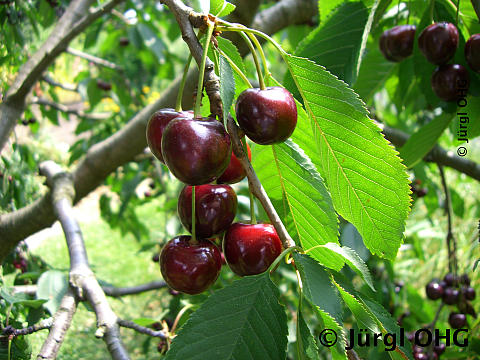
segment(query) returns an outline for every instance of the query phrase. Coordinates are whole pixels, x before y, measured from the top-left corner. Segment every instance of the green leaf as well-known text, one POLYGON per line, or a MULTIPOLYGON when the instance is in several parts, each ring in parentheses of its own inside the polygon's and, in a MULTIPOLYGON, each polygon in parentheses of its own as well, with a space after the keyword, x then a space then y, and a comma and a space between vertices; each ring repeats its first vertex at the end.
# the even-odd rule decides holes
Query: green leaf
POLYGON ((376 291, 374 287, 370 272, 366 264, 354 250, 348 247, 344 246, 342 247, 335 243, 328 243, 322 246, 330 249, 344 258, 346 262, 357 274, 361 276, 372 290, 376 291))
POLYGON ((454 116, 450 113, 443 113, 434 119, 420 128, 420 129, 410 136, 408 140, 400 149, 400 157, 404 159, 404 164, 409 168, 414 166, 423 159, 424 156, 432 149, 443 132, 447 127, 454 116))
POLYGON ((326 270, 319 264, 309 256, 302 254, 294 253, 293 257, 298 270, 299 270, 302 281, 304 295, 308 301, 327 313, 340 323, 342 322, 342 305, 341 300, 335 288, 332 284, 330 277, 326 270))
MULTIPOLYGON (((230 40, 221 37, 217 37, 218 46, 232 61, 243 73, 246 73, 245 65, 244 65, 242 57, 241 57, 237 48, 230 40)), ((234 72, 235 83, 236 87, 236 94, 238 94, 246 88, 247 86, 236 72, 234 72)))
POLYGON ((225 120, 227 118, 234 100, 235 92, 235 80, 232 69, 228 61, 224 57, 220 55, 219 69, 220 79, 220 96, 222 101, 223 107, 223 114, 225 120))
POLYGON ((367 103, 370 103, 373 98, 373 96, 378 90, 384 86, 386 81, 394 72, 398 65, 397 64, 386 60, 379 49, 377 41, 369 45, 366 50, 366 54, 362 62, 357 79, 354 84, 353 88, 358 95, 367 103))
POLYGON ((218 17, 226 16, 235 10, 236 6, 224 0, 210 0, 210 13, 218 17))
POLYGON ((141 36, 146 47, 152 51, 152 52, 157 58, 160 63, 165 60, 165 53, 166 47, 164 43, 147 24, 139 23, 137 26, 138 31, 141 36))
POLYGON ((180 359, 184 360, 197 359, 213 359, 217 360, 230 359, 253 359, 285 359, 287 342, 287 321, 285 311, 279 303, 279 291, 270 278, 268 272, 258 275, 245 277, 224 288, 217 291, 207 299, 185 324, 174 339, 166 359, 180 359))
POLYGON ((68 288, 68 280, 65 274, 59 271, 55 270, 51 270, 43 273, 40 277, 38 281, 37 287, 37 291, 36 295, 38 299, 44 299, 49 300, 43 305, 47 308, 51 315, 54 315, 60 305, 61 300, 66 292, 68 288))
POLYGON ((11 342, 10 355, 8 352, 8 338, 2 336, 0 339, 0 360, 31 360, 32 350, 30 344, 28 341, 26 336, 18 336, 14 338, 11 342))
MULTIPOLYGON (((331 338, 332 334, 331 329, 335 333, 336 337, 336 342, 335 346, 329 347, 333 360, 347 360, 347 357, 345 349, 346 344, 344 331, 342 327, 337 323, 335 319, 328 314, 317 307, 317 312, 320 318, 323 323, 322 331, 326 329, 330 335, 326 337, 328 341, 334 340, 331 338)), ((325 336, 325 333, 320 332, 318 337, 325 336)))
POLYGON ((35 308, 39 307, 47 301, 40 299, 38 300, 33 300, 29 299, 27 294, 22 293, 12 294, 13 288, 6 287, 2 287, 0 290, 0 297, 4 299, 8 303, 12 305, 15 304, 23 305, 27 307, 35 308))
POLYGON ((297 56, 305 57, 323 66, 329 71, 337 76, 349 84, 353 84, 358 74, 359 69, 363 53, 374 16, 378 1, 375 1, 371 9, 367 8, 362 2, 346 2, 342 4, 324 21, 300 44, 295 52, 297 56))
POLYGON ((315 360, 319 360, 319 350, 315 340, 308 326, 303 317, 302 311, 297 311, 297 347, 298 359, 305 360, 303 359, 315 360))
POLYGON ((312 134, 316 141, 320 164, 315 164, 329 188, 335 209, 341 216, 355 225, 371 252, 390 259, 394 258, 402 241, 406 218, 410 209, 409 184, 408 175, 395 150, 385 139, 378 128, 369 117, 363 103, 347 85, 330 74, 322 67, 306 59, 286 55, 286 59, 290 70, 300 91, 311 120, 312 134))
MULTIPOLYGON (((270 146, 255 146, 252 152, 253 165, 262 184, 292 237, 306 250, 330 242, 338 242, 337 219, 330 196, 320 176, 310 160, 300 148, 289 139, 283 143, 270 146)), ((344 263, 341 257, 334 254, 326 249, 317 248, 310 252, 311 256, 326 266, 338 270, 342 268, 344 263)))

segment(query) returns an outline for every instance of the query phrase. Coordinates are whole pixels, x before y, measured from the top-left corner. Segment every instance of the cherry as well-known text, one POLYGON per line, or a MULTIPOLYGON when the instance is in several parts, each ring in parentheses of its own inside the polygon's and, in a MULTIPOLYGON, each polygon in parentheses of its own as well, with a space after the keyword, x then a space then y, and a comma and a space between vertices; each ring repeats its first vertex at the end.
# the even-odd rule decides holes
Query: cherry
POLYGON ((280 87, 269 87, 263 90, 256 88, 249 88, 242 92, 238 97, 236 103, 236 112, 237 120, 241 128, 250 139, 256 143, 264 145, 280 143, 286 140, 293 132, 296 126, 297 120, 297 110, 294 98, 290 92, 284 88, 280 87))
MULTIPOLYGON (((225 183, 232 184, 237 183, 243 179, 246 175, 246 173, 238 159, 232 151, 231 159, 227 168, 223 173, 217 180, 218 183, 225 183)), ((251 160, 251 151, 248 143, 246 144, 248 155, 249 160, 251 160)))
POLYGON ((385 31, 380 38, 380 49, 386 59, 394 62, 398 62, 406 58, 412 54, 416 28, 414 25, 399 25, 385 31))
POLYGON ((422 352, 418 352, 414 354, 414 359, 419 360, 429 360, 429 358, 428 354, 422 352))
POLYGON ((470 285, 470 279, 468 275, 467 274, 463 274, 462 276, 461 274, 460 281, 461 283, 466 285, 470 285))
POLYGON ((264 272, 280 254, 282 250, 282 244, 272 224, 255 224, 233 223, 225 233, 223 246, 224 254, 229 267, 239 276, 252 275, 258 274, 264 272))
POLYGON ((449 325, 453 328, 456 329, 463 328, 466 324, 466 316, 465 314, 452 312, 453 313, 450 313, 448 320, 449 325))
POLYGON ((470 81, 468 71, 462 65, 456 64, 449 64, 445 65, 442 65, 433 72, 431 79, 431 86, 436 95, 441 99, 445 101, 454 101, 459 97, 465 96, 468 89, 470 81))
POLYGON ((443 281, 444 281, 447 286, 453 286, 456 280, 455 276, 451 273, 447 273, 444 277, 443 281))
POLYGON ((230 137, 225 130, 224 126, 220 122, 210 118, 203 118, 193 119, 189 117, 182 116, 174 119, 165 127, 162 139, 162 153, 165 163, 173 174, 181 181, 190 185, 199 185, 208 183, 213 181, 221 175, 227 167, 230 160, 231 152, 231 144, 230 137))
POLYGON ((191 236, 182 235, 171 239, 162 249, 160 256, 160 266, 162 275, 167 284, 175 290, 189 294, 194 295, 202 292, 211 286, 216 280, 218 276, 222 265, 220 251, 214 244, 207 240, 199 239, 195 242, 191 242, 191 236))
POLYGON ((123 37, 119 38, 119 45, 123 47, 128 46, 130 42, 128 38, 126 37, 123 37))
POLYGON ((443 297, 443 301, 445 304, 452 305, 458 303, 460 294, 458 290, 457 289, 448 287, 444 291, 443 297))
POLYGON ((159 262, 160 255, 159 253, 155 253, 152 257, 152 261, 155 262, 159 262))
POLYGON ((98 79, 97 82, 97 87, 102 90, 106 91, 110 91, 112 89, 112 85, 110 83, 100 79, 98 79))
POLYGON ((458 45, 459 34, 457 28, 451 23, 442 22, 440 23, 434 23, 423 30, 418 39, 418 44, 420 50, 429 62, 439 65, 446 64, 454 55, 458 45))
MULTIPOLYGON (((207 238, 223 233, 230 225, 235 217, 237 206, 237 197, 233 188, 228 185, 216 185, 207 184, 195 186, 195 206, 196 234, 202 238, 207 238)), ((185 186, 181 192, 178 201, 178 214, 181 221, 187 230, 191 232, 192 222, 192 186, 185 186)))
POLYGON ((464 297, 468 300, 474 300, 476 296, 476 294, 474 288, 470 287, 468 287, 464 289, 464 297))
POLYGON ((426 293, 428 298, 432 300, 436 300, 442 297, 444 293, 444 289, 443 288, 438 281, 439 280, 432 280, 427 284, 426 289, 426 293))
POLYGON ((165 128, 171 120, 179 116, 181 116, 193 118, 193 111, 186 111, 178 112, 173 109, 169 108, 164 108, 154 113, 149 120, 147 125, 146 132, 146 137, 148 145, 150 149, 156 158, 164 164, 164 160, 161 151, 161 146, 162 136, 165 128))
POLYGON ((464 54, 465 52, 465 58, 468 64, 473 71, 480 73, 480 34, 473 34, 468 40, 465 45, 464 54))
POLYGON ((439 343, 439 344, 434 346, 433 349, 434 352, 438 355, 440 355, 445 352, 446 348, 446 345, 443 343, 439 343))

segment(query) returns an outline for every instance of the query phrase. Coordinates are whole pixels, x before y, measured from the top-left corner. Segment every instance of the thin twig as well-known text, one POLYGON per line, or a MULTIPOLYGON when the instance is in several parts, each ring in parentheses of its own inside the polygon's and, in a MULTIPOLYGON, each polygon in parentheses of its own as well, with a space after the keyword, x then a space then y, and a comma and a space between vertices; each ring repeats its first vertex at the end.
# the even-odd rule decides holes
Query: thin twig
POLYGON ((162 331, 157 331, 137 324, 131 321, 120 319, 117 320, 118 324, 122 327, 129 328, 135 330, 139 332, 153 337, 157 337, 163 339, 167 339, 167 335, 162 331))
POLYGON ((123 68, 118 65, 114 63, 98 57, 69 47, 65 51, 70 54, 84 59, 95 64, 115 70, 119 71, 123 71, 123 68))
POLYGON ((445 174, 442 166, 438 165, 439 170, 443 189, 445 194, 445 202, 444 206, 445 212, 447 216, 447 234, 446 238, 448 253, 448 261, 449 271, 455 275, 457 274, 456 244, 455 238, 453 234, 452 224, 452 220, 451 201, 449 189, 447 185, 445 174))
POLYGON ((49 76, 48 75, 44 75, 41 79, 42 80, 53 86, 58 87, 59 87, 65 90, 74 92, 78 92, 77 86, 75 85, 67 84, 63 84, 58 82, 54 80, 49 76))
POLYGON ((8 336, 11 335, 14 337, 22 335, 28 335, 38 331, 51 328, 53 322, 53 318, 48 318, 42 320, 38 323, 31 326, 25 328, 17 329, 11 326, 6 326, 3 330, 3 334, 8 336))
POLYGON ((116 297, 121 297, 127 295, 132 295, 137 294, 148 291, 161 289, 167 287, 167 284, 163 281, 155 281, 148 283, 130 287, 118 287, 104 286, 102 287, 104 291, 107 296, 116 297))
POLYGON ((47 99, 34 97, 30 104, 34 104, 44 106, 49 106, 59 111, 67 114, 71 114, 75 115, 79 117, 86 118, 93 120, 102 120, 107 119, 111 117, 111 113, 87 113, 81 110, 77 110, 69 107, 63 104, 56 103, 47 99))

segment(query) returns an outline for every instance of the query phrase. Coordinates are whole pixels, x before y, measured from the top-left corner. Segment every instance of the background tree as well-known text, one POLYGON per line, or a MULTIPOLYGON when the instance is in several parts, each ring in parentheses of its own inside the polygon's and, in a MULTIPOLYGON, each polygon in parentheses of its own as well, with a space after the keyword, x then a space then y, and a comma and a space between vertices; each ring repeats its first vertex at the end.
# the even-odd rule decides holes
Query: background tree
MULTIPOLYGON (((446 347, 449 358, 475 358, 479 353, 475 295, 479 205, 480 165, 474 161, 478 156, 480 78, 474 64, 475 44, 466 40, 480 31, 477 1, 319 1, 295 0, 234 2, 235 6, 222 0, 182 2, 175 0, 156 2, 114 0, 95 3, 89 0, 13 1, 0 4, 2 101, 0 107, 1 194, 0 247, 3 274, 0 292, 1 358, 31 358, 30 337, 36 345, 41 330, 50 329, 36 358, 75 357, 60 349, 79 303, 88 303, 97 320, 95 336, 104 339, 112 359, 166 357, 187 358, 226 346, 221 358, 271 357, 276 358, 418 358, 442 354, 441 343, 423 348, 399 345, 394 352, 383 351, 389 344, 345 350, 349 340, 347 329, 399 334, 399 325, 410 331, 422 328, 469 328, 469 347, 446 347), (193 297, 168 290, 158 279, 124 288, 97 279, 89 264, 82 232, 72 213, 72 207, 103 184, 109 189, 99 199, 101 215, 111 228, 110 236, 135 240, 138 261, 145 264, 158 259, 159 246, 183 231, 175 213, 180 184, 148 150, 145 132, 148 119, 157 110, 168 107, 190 109, 201 99, 201 116, 212 115, 225 122, 236 154, 249 179, 234 186, 239 198, 238 219, 253 218, 272 223, 288 253, 289 262, 260 275, 237 279, 225 265, 213 290, 193 297), (264 81, 269 87, 280 83, 296 96, 298 113, 297 128, 287 142, 271 145, 252 145, 252 165, 244 154, 235 122, 234 101, 249 83, 262 87, 264 81), (447 60, 467 68, 469 89, 449 97, 441 80, 430 81, 437 66, 418 40, 424 27, 443 20, 458 30, 458 40, 447 60), (58 221, 62 224, 69 254, 69 271, 28 250, 22 240, 58 221), (161 295, 147 315, 128 309, 128 316, 113 310, 109 298, 151 291, 161 295), (66 151, 57 150, 44 133, 73 123, 73 140, 66 151), (398 35, 392 27, 411 23, 408 50, 397 51, 398 35), (336 330, 339 341, 334 347, 319 346, 324 328, 336 330), (145 336, 141 350, 135 335, 120 334, 119 327, 130 328, 145 336), (199 67, 204 77, 205 96, 195 96, 199 67), (445 282, 417 276, 427 270, 445 282), (204 47, 210 46, 204 68, 202 60, 204 47), (215 25, 212 44, 204 41, 215 25), (432 300, 443 297, 438 309, 425 296, 432 300), (191 55, 197 65, 184 69, 191 55), (216 334, 199 340, 199 334, 216 334)), ((117 262, 114 253, 94 254, 108 262, 117 262)), ((133 272, 133 264, 115 272, 133 272)))

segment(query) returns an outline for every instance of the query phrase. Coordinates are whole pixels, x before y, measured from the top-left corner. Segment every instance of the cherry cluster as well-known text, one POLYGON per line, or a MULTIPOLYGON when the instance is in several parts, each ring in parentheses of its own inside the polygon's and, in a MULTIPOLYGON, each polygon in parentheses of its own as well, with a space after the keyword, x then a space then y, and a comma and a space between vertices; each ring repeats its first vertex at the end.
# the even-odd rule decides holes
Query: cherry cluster
MULTIPOLYGON (((192 235, 181 235, 172 239, 162 248, 159 258, 161 271, 165 281, 172 289, 189 294, 198 294, 210 287, 217 280, 224 258, 214 239, 223 237, 223 254, 232 271, 241 276, 257 274, 265 271, 282 252, 282 244, 272 224, 232 223, 236 215, 237 195, 230 185, 240 181, 247 175, 239 160, 232 151, 230 137, 222 123, 212 118, 195 117, 193 111, 177 111, 173 109, 162 109, 153 114, 148 123, 146 133, 148 145, 157 159, 166 164, 175 177, 186 184, 179 195, 177 210, 181 223, 192 235)), ((239 95, 235 108, 238 125, 253 142, 260 144, 273 144, 285 141, 294 131, 297 120, 297 108, 293 97, 286 89, 279 87, 271 87, 263 89, 247 89, 239 95)), ((249 159, 251 159, 250 147, 245 143, 249 159)))
MULTIPOLYGON (((458 46, 459 36, 456 26, 450 23, 444 22, 431 24, 423 30, 418 38, 418 46, 420 51, 428 61, 439 66, 434 71, 431 78, 431 85, 433 90, 438 97, 445 101, 455 101, 460 97, 464 97, 468 90, 470 82, 468 70, 463 66, 459 64, 450 64, 448 63, 454 56, 458 46)), ((412 25, 400 25, 385 31, 380 38, 380 49, 386 59, 390 61, 398 62, 412 55, 416 28, 412 25)), ((472 70, 480 73, 480 34, 474 34, 469 39, 465 45, 464 51, 466 61, 472 70)))
MULTIPOLYGON (((436 360, 440 358, 440 355, 444 353, 446 349, 446 345, 444 343, 440 342, 435 339, 431 342, 434 343, 433 348, 420 346, 414 343, 415 333, 412 332, 407 335, 408 340, 413 343, 412 349, 413 355, 415 360, 436 360)), ((423 341, 423 336, 420 336, 420 341, 423 341)))
POLYGON ((447 305, 453 305, 457 307, 458 311, 451 311, 448 318, 448 323, 452 328, 457 329, 465 327, 467 323, 467 315, 477 316, 476 314, 470 302, 470 301, 475 299, 476 295, 474 288, 470 286, 470 279, 466 273, 459 277, 455 276, 451 273, 445 275, 443 280, 434 279, 429 282, 426 287, 426 293, 428 298, 433 300, 442 299, 443 303, 447 305))

